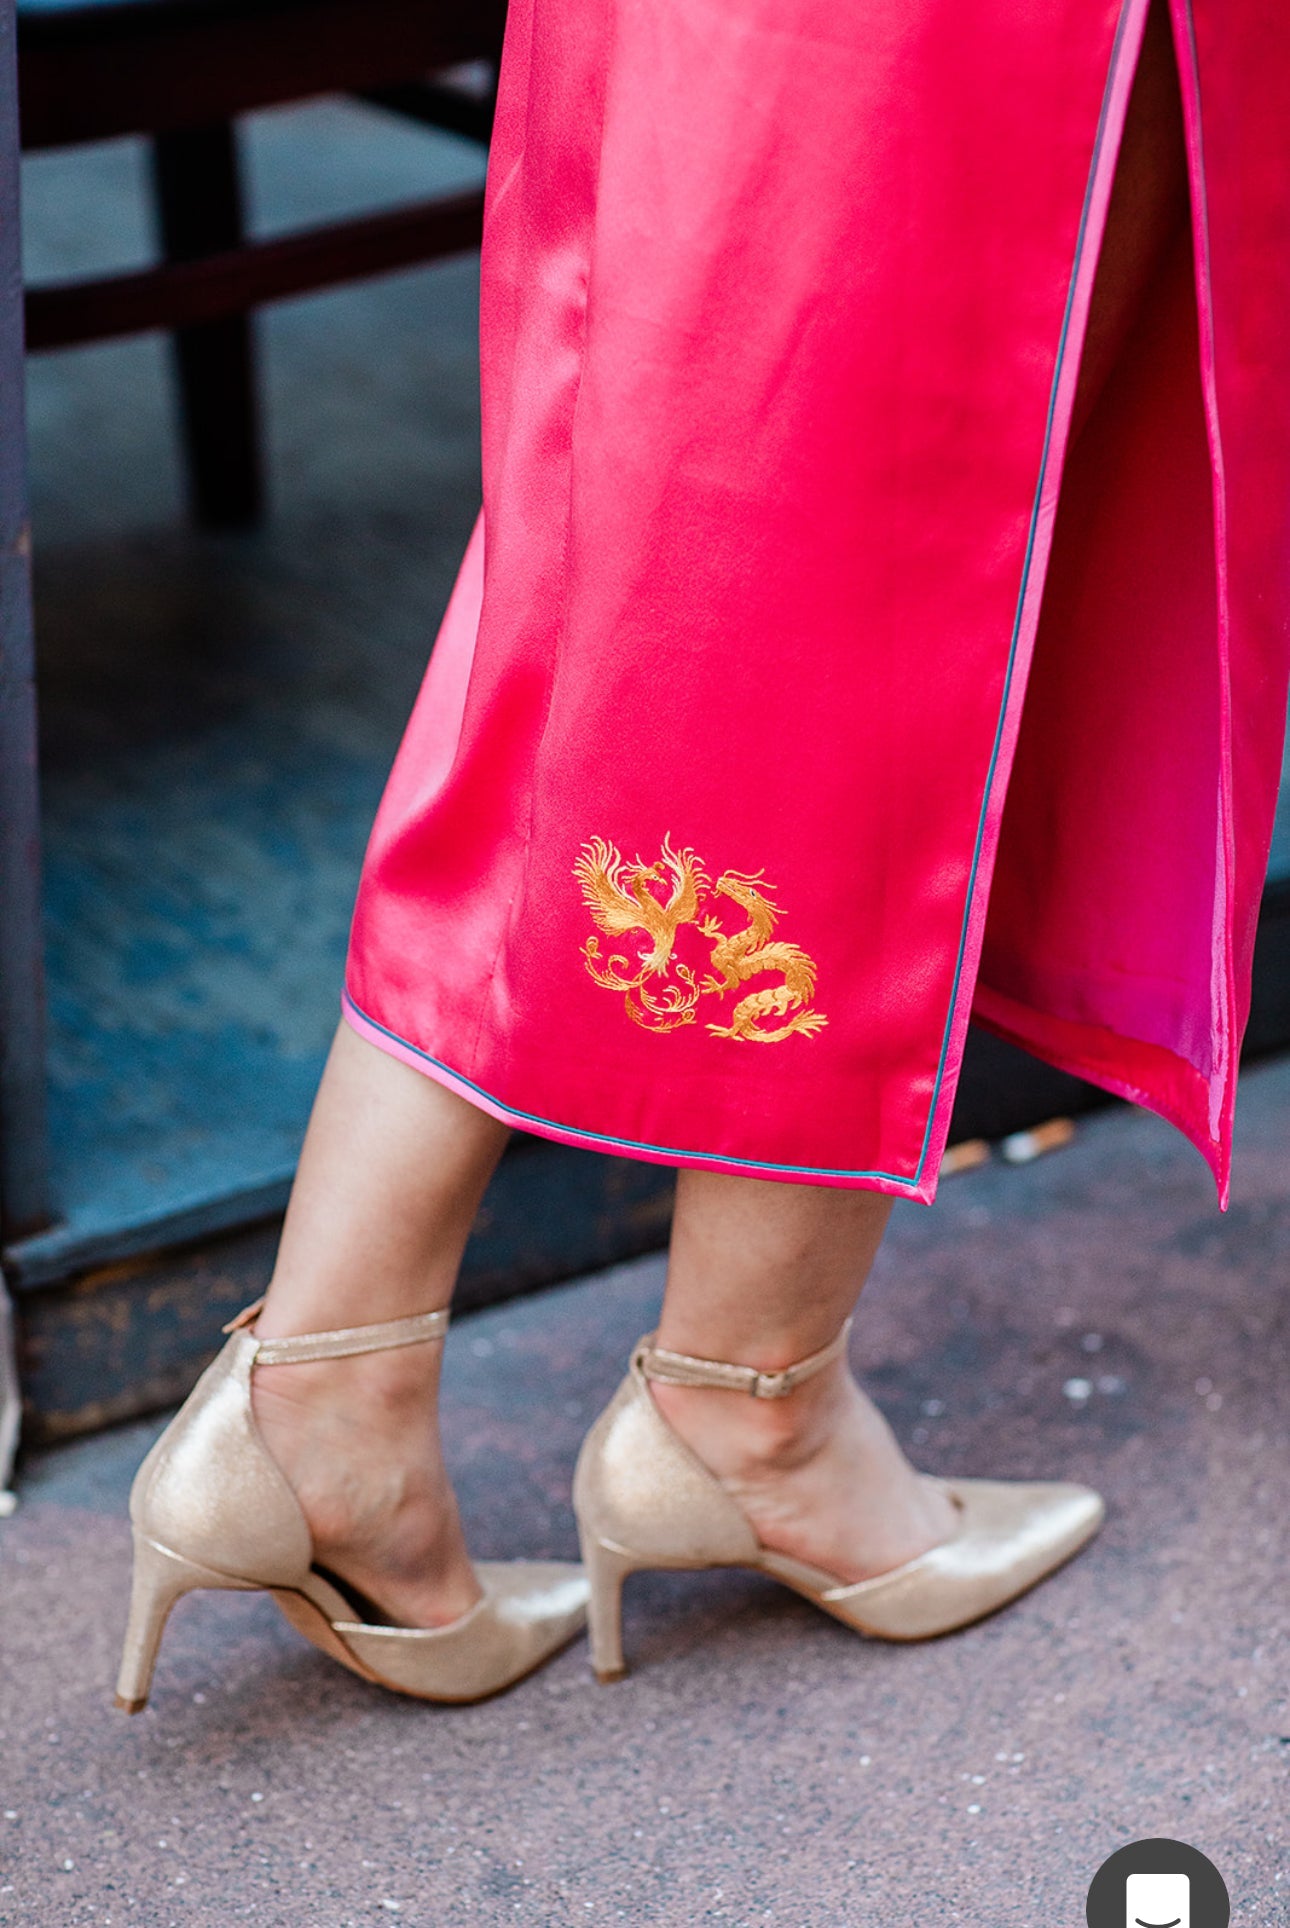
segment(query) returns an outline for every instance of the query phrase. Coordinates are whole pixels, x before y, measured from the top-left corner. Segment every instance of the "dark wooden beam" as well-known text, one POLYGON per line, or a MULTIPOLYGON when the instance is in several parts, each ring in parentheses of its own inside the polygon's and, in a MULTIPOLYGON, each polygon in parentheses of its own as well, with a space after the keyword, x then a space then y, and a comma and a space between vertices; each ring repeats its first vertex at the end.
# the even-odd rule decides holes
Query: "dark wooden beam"
POLYGON ((478 248, 482 231, 483 191, 470 191, 279 238, 249 243, 242 248, 108 278, 29 290, 27 297, 28 347, 33 351, 58 349, 148 331, 188 328, 333 285, 395 271, 478 248))
POLYGON ((416 74, 500 55, 505 0, 206 0, 145 0, 140 4, 41 8, 25 15, 21 24, 21 106, 23 143, 29 150, 209 124, 255 110, 321 94, 386 86, 416 74))
MULTIPOLYGON (((177 330, 171 345, 180 404, 190 511, 198 525, 218 529, 251 528, 261 519, 265 492, 259 430, 259 402, 253 321, 249 313, 231 313, 177 330)), ((175 130, 156 136, 151 145, 155 213, 164 258, 168 264, 186 263, 246 246, 240 159, 236 126, 226 121, 210 127, 175 130)))

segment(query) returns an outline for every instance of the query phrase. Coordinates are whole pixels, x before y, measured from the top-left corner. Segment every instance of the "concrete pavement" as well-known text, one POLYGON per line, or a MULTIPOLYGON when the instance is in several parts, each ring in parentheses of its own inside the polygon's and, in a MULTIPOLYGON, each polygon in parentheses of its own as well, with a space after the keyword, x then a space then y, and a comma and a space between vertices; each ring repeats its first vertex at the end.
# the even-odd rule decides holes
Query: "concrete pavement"
MULTIPOLYGON (((628 1587, 629 1679, 597 1687, 580 1644, 502 1700, 453 1711, 398 1700, 347 1676, 299 1640, 263 1596, 197 1595, 175 1612, 148 1713, 130 1722, 108 1706, 127 1587, 126 1488, 157 1425, 135 1425, 28 1459, 18 1513, 0 1526, 0 1924, 346 1928, 393 1919, 420 1928, 514 1924, 783 1924, 785 1928, 1077 1924, 1093 1870, 1125 1840, 1164 1833, 1202 1848, 1228 1880, 1236 1928, 1271 1928, 1290 1916, 1290 1604, 1284 1547, 1290 1507, 1287 1281, 1290 1277, 1290 1062, 1249 1073, 1243 1093, 1233 1209, 1222 1218, 1198 1158, 1159 1121, 1118 1109, 1085 1122, 1074 1145, 1024 1169, 995 1164, 946 1182, 937 1208, 901 1207, 856 1328, 856 1360, 913 1454, 929 1471, 1085 1478, 1108 1494, 1109 1524, 1083 1558, 1003 1616, 952 1639, 910 1649, 865 1643, 753 1575, 647 1576, 628 1587)), ((574 1552, 566 1485, 578 1441, 658 1302, 662 1262, 649 1259, 461 1322, 450 1339, 448 1433, 473 1549, 482 1556, 574 1552)))

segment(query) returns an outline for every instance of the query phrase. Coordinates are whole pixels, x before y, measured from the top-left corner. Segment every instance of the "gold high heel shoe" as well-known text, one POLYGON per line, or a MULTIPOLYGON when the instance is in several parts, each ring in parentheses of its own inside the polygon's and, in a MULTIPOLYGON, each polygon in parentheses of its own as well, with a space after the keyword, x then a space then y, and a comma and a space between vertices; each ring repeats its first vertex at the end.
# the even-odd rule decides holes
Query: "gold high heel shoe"
POLYGON ((958 1529, 950 1539, 887 1573, 854 1584, 761 1546, 748 1519, 724 1487, 667 1423, 649 1393, 647 1381, 736 1390, 755 1397, 782 1397, 830 1363, 846 1346, 850 1321, 836 1341, 783 1372, 767 1372, 658 1350, 649 1334, 635 1349, 626 1379, 584 1441, 574 1479, 574 1502, 591 1593, 589 1618, 593 1667, 601 1680, 615 1680, 626 1672, 621 1643, 621 1587, 628 1574, 642 1569, 747 1566, 771 1575, 856 1631, 890 1640, 913 1642, 967 1626, 1014 1599, 1072 1556, 1099 1529, 1105 1506, 1094 1491, 1074 1484, 1005 1482, 970 1479, 933 1481, 958 1507, 958 1529))
POLYGON ((131 1602, 115 1705, 133 1714, 146 1706, 162 1631, 175 1600, 194 1589, 267 1590, 295 1627, 317 1647, 363 1678, 428 1701, 469 1702, 491 1695, 521 1679, 574 1637, 584 1623, 588 1584, 577 1564, 549 1562, 477 1563, 482 1598, 454 1622, 429 1630, 366 1622, 338 1583, 314 1567, 310 1531, 292 1489, 262 1440, 252 1410, 250 1383, 254 1366, 334 1358, 441 1339, 449 1325, 446 1311, 327 1333, 259 1341, 250 1330, 262 1302, 250 1307, 224 1329, 232 1336, 141 1465, 129 1500, 135 1548, 131 1602))

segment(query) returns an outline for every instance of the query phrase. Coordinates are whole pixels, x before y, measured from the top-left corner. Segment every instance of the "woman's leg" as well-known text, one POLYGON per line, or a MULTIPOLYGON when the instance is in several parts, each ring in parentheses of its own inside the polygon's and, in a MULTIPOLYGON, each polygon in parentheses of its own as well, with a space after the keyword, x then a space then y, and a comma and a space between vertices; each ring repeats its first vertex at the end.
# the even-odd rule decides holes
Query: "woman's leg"
MULTIPOLYGON (((884 1419, 856 1384, 845 1360, 838 1360, 783 1398, 765 1400, 730 1391, 651 1384, 652 1396, 671 1425, 737 1498, 764 1544, 850 1580, 864 1579, 914 1557, 951 1533, 953 1505, 909 1466, 884 1419)), ((687 1170, 680 1177, 659 1345, 671 1350, 775 1371, 802 1359, 834 1339, 854 1306, 886 1227, 892 1201, 875 1193, 780 1184, 687 1170)))
MULTIPOLYGON (((276 1265, 257 1331, 265 1338, 385 1321, 448 1305, 472 1220, 508 1136, 506 1128, 433 1081, 362 1040, 343 1022, 337 1032, 313 1110, 276 1265)), ((252 1403, 266 1444, 295 1490, 313 1532, 317 1561, 343 1577, 401 1625, 441 1625, 463 1612, 478 1597, 439 1443, 437 1400, 442 1346, 432 1343, 331 1361, 267 1367, 253 1374, 252 1403)))

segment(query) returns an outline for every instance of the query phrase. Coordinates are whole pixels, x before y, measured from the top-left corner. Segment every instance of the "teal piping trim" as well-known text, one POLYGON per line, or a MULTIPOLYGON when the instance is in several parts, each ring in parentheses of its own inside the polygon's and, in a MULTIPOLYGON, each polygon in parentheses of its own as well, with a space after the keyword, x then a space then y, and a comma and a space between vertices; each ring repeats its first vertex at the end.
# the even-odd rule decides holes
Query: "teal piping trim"
POLYGON ((1133 0, 1124 0, 1116 28, 1078 232, 1048 409, 1039 473, 1033 502, 1016 615, 1010 646, 1003 694, 986 781, 973 854, 950 1003, 922 1148, 913 1179, 901 1182, 920 1185, 930 1145, 946 1071, 950 1041, 959 1004, 960 989, 986 825, 1012 689, 1025 602, 1030 583, 1042 496, 1051 448, 1059 388, 1065 367, 1072 311, 1084 256, 1091 203, 1103 152, 1109 107, 1133 0))
POLYGON ((552 1121, 505 1104, 484 1087, 371 1018, 346 989, 344 1000, 365 1025, 447 1075, 457 1084, 475 1093, 516 1123, 563 1134, 611 1150, 647 1152, 663 1160, 678 1159, 745 1168, 751 1172, 774 1172, 804 1177, 860 1179, 870 1178, 913 1189, 918 1179, 874 1170, 856 1170, 801 1166, 745 1159, 723 1154, 647 1144, 552 1121))

